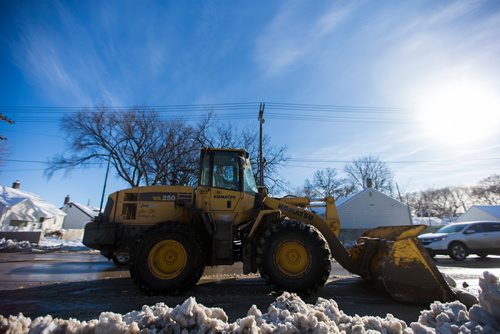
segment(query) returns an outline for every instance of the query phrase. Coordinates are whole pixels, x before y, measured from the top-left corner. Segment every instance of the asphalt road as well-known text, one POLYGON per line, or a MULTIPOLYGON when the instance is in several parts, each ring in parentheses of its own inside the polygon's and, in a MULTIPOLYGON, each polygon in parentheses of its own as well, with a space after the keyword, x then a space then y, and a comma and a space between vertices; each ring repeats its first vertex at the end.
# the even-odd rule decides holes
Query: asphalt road
MULTIPOLYGON (((48 314, 63 318, 73 317, 82 320, 96 319, 102 311, 110 311, 122 313, 140 309, 143 305, 152 305, 161 301, 172 307, 181 303, 190 296, 196 297, 197 301, 207 306, 224 308, 231 320, 245 316, 248 309, 255 303, 264 313, 277 296, 258 275, 242 275, 241 264, 208 268, 196 288, 180 296, 147 296, 140 292, 132 283, 127 268, 116 266, 98 254, 82 252, 78 253, 0 253, 0 315, 16 315, 21 311, 25 316, 34 317, 48 314)), ((372 315, 385 316, 388 312, 409 323, 417 320, 421 310, 427 309, 429 305, 419 305, 395 302, 387 294, 372 287, 334 263, 334 268, 326 285, 313 295, 303 298, 307 303, 315 303, 318 297, 334 299, 347 314, 372 315)), ((472 286, 477 285, 478 278, 486 269, 500 277, 500 257, 492 257, 482 261, 472 256, 462 262, 456 262, 446 257, 437 256, 436 260, 439 270, 450 275, 460 284, 466 282, 472 286)))

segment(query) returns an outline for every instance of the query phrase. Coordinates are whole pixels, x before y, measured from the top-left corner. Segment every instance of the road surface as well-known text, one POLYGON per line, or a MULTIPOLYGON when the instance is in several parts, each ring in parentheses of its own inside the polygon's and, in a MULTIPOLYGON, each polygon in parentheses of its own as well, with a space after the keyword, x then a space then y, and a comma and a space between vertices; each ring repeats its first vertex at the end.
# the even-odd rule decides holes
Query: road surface
MULTIPOLYGON (((56 317, 67 318, 71 317, 83 320, 96 319, 103 310, 124 313, 139 309, 143 306, 163 302, 172 307, 181 303, 190 296, 195 296, 198 302, 210 307, 223 307, 231 321, 246 316, 246 312, 254 303, 264 312, 276 296, 258 274, 242 275, 241 264, 208 268, 196 288, 180 296, 146 296, 134 286, 126 268, 118 267, 98 254, 90 252, 66 253, 0 253, 0 301, 0 315, 16 315, 21 311, 25 316, 34 317, 50 314, 56 317)), ((429 305, 418 305, 395 302, 385 293, 374 289, 365 283, 358 277, 350 274, 334 262, 334 267, 326 285, 313 295, 303 298, 307 303, 315 303, 318 297, 334 299, 346 314, 372 315, 385 316, 388 312, 409 323, 417 320, 421 310, 427 309, 429 305)), ((473 256, 462 262, 456 262, 446 257, 437 257, 436 263, 441 271, 450 275, 460 284, 466 282, 471 286, 477 285, 478 278, 486 269, 500 277, 500 257, 492 257, 483 261, 473 256)))

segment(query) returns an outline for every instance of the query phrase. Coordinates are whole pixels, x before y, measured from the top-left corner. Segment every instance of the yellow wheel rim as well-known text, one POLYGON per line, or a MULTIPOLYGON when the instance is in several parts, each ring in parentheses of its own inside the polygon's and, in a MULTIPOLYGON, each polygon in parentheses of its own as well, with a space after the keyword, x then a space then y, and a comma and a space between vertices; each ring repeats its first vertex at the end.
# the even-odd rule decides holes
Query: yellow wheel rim
POLYGON ((178 276, 184 269, 187 263, 187 254, 185 249, 182 244, 174 240, 163 240, 155 245, 151 250, 148 257, 148 265, 151 272, 160 279, 172 279, 178 276))
POLYGON ((309 253, 302 243, 295 241, 285 241, 278 246, 275 258, 278 269, 283 273, 289 276, 297 276, 302 274, 309 268, 310 264, 310 257, 309 253))

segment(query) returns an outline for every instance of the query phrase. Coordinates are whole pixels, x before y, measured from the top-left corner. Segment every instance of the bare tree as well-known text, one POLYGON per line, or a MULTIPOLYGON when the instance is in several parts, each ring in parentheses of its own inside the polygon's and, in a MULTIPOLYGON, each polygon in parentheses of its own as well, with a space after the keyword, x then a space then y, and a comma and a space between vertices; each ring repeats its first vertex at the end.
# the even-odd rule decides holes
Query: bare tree
POLYGON ((159 132, 159 139, 150 151, 145 160, 147 165, 144 167, 148 172, 146 175, 153 178, 146 184, 179 185, 195 185, 197 180, 198 171, 199 145, 195 138, 195 129, 181 121, 174 121, 170 122, 165 122, 159 132))
POLYGON ((143 185, 163 184, 168 183, 180 184, 189 183, 186 179, 179 176, 184 172, 192 170, 192 166, 178 166, 182 162, 175 157, 181 153, 185 153, 184 159, 189 161, 199 147, 191 137, 192 131, 182 122, 164 122, 154 110, 146 107, 135 107, 123 112, 118 112, 105 107, 97 107, 91 110, 87 109, 64 117, 62 127, 70 144, 69 155, 57 155, 50 160, 46 173, 49 177, 59 170, 69 171, 74 168, 83 168, 98 164, 103 164, 109 159, 118 176, 124 180, 132 187, 143 185))
POLYGON ((444 188, 430 189, 409 194, 406 195, 410 206, 414 209, 415 214, 420 217, 428 217, 451 218, 457 217, 460 212, 465 212, 470 205, 471 201, 468 188, 462 187, 442 187, 444 188))
POLYGON ((393 194, 393 174, 387 164, 379 160, 379 158, 372 156, 366 156, 354 160, 345 166, 344 170, 351 185, 356 190, 366 189, 368 180, 372 181, 372 187, 384 193, 391 195, 393 194))
MULTIPOLYGON (((252 169, 256 178, 259 173, 259 138, 257 129, 252 130, 247 128, 241 129, 229 123, 217 123, 215 114, 209 112, 204 121, 200 122, 197 129, 197 137, 202 147, 237 148, 243 148, 248 152, 252 165, 252 169)), ((279 176, 279 169, 283 162, 287 160, 285 146, 272 146, 270 136, 264 135, 263 140, 264 170, 264 180, 271 192, 274 192, 285 189, 285 182, 283 178, 279 176)))
MULTIPOLYGON (((5 156, 7 152, 7 148, 5 144, 3 143, 6 139, 7 141, 7 137, 0 135, 0 164, 4 163, 3 162, 4 156, 5 156)), ((11 119, 1 113, 0 114, 0 121, 5 122, 6 122, 9 124, 14 124, 15 122, 11 119)))
MULTIPOLYGON (((96 107, 92 109, 86 109, 63 117, 62 129, 67 136, 70 146, 68 155, 59 155, 50 159, 46 173, 49 177, 59 170, 69 171, 75 168, 83 168, 110 162, 119 177, 124 180, 131 186, 163 184, 178 185, 193 185, 197 182, 199 151, 201 147, 244 148, 248 150, 253 162, 257 161, 256 156, 258 142, 256 133, 248 130, 240 131, 235 127, 217 123, 215 114, 209 113, 198 124, 190 125, 182 120, 172 121, 164 121, 154 109, 146 107, 135 107, 123 112, 118 112, 106 107, 96 107)), ((269 138, 265 138, 265 150, 267 159, 265 167, 268 180, 273 181, 272 186, 277 187, 280 179, 275 176, 280 163, 285 160, 284 154, 285 148, 277 148, 269 145, 269 138)))
POLYGON ((311 197, 317 197, 321 198, 326 197, 333 197, 336 199, 348 196, 354 189, 348 184, 346 179, 339 177, 335 168, 327 168, 322 170, 318 170, 314 173, 312 182, 307 178, 304 184, 304 193, 306 193, 311 197))
POLYGON ((472 187, 472 196, 475 203, 480 204, 492 205, 496 205, 500 204, 500 174, 495 174, 481 180, 477 186, 472 187))

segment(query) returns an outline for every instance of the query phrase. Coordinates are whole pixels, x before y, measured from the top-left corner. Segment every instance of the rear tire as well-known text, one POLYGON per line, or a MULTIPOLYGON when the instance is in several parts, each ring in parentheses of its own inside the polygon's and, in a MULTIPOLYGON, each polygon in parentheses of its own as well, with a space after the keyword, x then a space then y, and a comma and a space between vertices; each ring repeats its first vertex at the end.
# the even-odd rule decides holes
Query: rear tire
POLYGON ((279 290, 308 294, 312 293, 325 284, 331 271, 332 266, 329 247, 324 237, 315 227, 293 220, 285 220, 268 228, 261 236, 257 249, 257 263, 261 277, 265 279, 267 283, 279 290))
POLYGON ((162 294, 177 295, 195 286, 201 277, 205 267, 203 254, 200 240, 197 234, 187 225, 178 223, 168 223, 153 229, 145 234, 136 246, 130 266, 130 271, 135 283, 140 289, 149 294, 162 294))
POLYGON ((449 246, 448 251, 448 253, 451 258, 456 261, 461 261, 465 260, 468 255, 468 250, 466 246, 463 243, 459 242, 454 242, 449 246))

